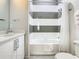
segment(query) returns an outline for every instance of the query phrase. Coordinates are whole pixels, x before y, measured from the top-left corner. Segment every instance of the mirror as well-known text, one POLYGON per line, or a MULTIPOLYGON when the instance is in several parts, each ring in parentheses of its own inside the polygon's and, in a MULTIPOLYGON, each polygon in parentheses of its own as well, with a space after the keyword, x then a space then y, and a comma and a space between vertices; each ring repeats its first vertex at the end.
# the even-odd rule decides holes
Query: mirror
POLYGON ((0 31, 6 31, 8 29, 9 19, 9 0, 0 0, 0 31))

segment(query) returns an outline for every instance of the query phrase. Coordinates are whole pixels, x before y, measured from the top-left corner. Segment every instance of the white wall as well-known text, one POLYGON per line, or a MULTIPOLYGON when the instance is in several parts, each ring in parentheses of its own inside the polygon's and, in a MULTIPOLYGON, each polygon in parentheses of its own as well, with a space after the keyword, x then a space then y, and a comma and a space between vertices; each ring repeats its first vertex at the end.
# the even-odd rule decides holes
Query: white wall
POLYGON ((10 3, 10 16, 11 24, 10 22, 11 26, 10 26, 13 31, 18 32, 24 32, 25 31, 25 27, 26 21, 27 20, 26 17, 27 17, 26 14, 26 0, 11 0, 10 3))
POLYGON ((74 16, 75 12, 79 9, 79 0, 66 0, 67 2, 72 4, 71 8, 72 6, 72 10, 69 12, 69 16, 70 26, 70 43, 71 47, 70 45, 71 49, 70 49, 72 54, 76 53, 74 51, 74 46, 73 42, 76 38, 75 37, 75 24, 74 20, 75 22, 74 16))

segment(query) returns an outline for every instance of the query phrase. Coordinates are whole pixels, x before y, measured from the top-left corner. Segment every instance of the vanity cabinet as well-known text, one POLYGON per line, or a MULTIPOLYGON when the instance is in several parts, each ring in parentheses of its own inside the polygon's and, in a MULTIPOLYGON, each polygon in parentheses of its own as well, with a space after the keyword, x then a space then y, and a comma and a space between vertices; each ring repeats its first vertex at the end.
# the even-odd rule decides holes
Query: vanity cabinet
POLYGON ((9 41, 10 42, 4 42, 0 44, 0 59, 11 59, 12 55, 12 52, 13 48, 12 50, 13 46, 13 42, 9 41))
POLYGON ((10 52, 11 54, 10 55, 11 59, 16 59, 16 52, 14 50, 14 40, 10 40, 12 41, 9 41, 10 45, 9 50, 10 48, 10 52))
POLYGON ((15 38, 9 40, 0 44, 0 59, 24 59, 24 36, 22 35, 23 36, 19 36, 15 38))
POLYGON ((17 53, 16 52, 17 58, 18 59, 24 59, 24 42, 23 38, 25 37, 22 36, 18 38, 18 47, 16 51, 17 53))

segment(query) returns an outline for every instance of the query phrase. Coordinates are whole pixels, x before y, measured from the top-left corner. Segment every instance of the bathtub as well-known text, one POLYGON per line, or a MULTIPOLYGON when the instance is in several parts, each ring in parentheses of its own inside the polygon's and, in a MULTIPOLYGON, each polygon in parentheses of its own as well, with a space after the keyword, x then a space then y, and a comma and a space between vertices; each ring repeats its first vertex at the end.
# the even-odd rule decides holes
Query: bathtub
POLYGON ((44 33, 40 35, 37 35, 37 36, 33 34, 33 37, 31 33, 30 37, 31 35, 30 39, 29 44, 30 42, 30 54, 33 55, 51 55, 55 54, 59 52, 59 40, 61 40, 57 38, 56 39, 57 33, 56 35, 55 33, 56 36, 53 37, 53 38, 49 36, 52 36, 53 34, 49 35, 51 34, 47 35, 45 34, 44 36, 44 33))

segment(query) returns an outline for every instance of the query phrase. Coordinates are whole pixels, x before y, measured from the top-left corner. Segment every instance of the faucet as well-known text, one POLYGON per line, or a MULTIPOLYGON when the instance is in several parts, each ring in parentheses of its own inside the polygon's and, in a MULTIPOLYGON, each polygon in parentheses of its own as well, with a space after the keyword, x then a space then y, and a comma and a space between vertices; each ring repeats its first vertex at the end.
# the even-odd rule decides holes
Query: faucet
POLYGON ((6 34, 8 34, 12 32, 13 32, 13 30, 9 28, 8 28, 6 32, 6 34))

